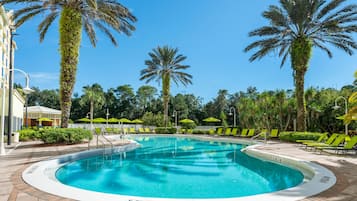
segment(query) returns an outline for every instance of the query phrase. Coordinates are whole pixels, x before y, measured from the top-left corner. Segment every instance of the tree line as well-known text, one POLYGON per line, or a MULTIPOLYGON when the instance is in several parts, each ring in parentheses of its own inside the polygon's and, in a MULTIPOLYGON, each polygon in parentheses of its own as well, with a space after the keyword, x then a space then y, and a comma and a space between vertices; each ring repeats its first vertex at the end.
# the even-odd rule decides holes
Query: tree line
MULTIPOLYGON (((175 110, 178 115, 178 120, 186 118, 192 119, 199 125, 204 125, 203 119, 211 116, 223 120, 216 126, 232 126, 234 118, 233 109, 236 114, 236 123, 238 127, 245 128, 277 128, 282 131, 287 130, 294 130, 294 125, 297 117, 295 92, 292 90, 275 90, 259 92, 256 87, 249 87, 246 91, 242 91, 231 93, 224 89, 219 90, 216 97, 204 104, 203 98, 192 94, 183 94, 179 93, 169 97, 168 112, 169 124, 173 125, 175 120, 173 115, 175 110)), ((163 103, 162 92, 152 86, 146 85, 139 87, 136 91, 129 85, 123 85, 104 91, 100 84, 94 84, 92 85, 84 86, 82 95, 75 93, 72 99, 72 105, 70 119, 76 122, 77 119, 87 117, 93 105, 93 118, 101 117, 105 118, 108 111, 109 117, 135 119, 142 119, 146 125, 164 126, 163 103), (90 97, 96 97, 92 103, 90 97)), ((344 115, 344 103, 339 101, 336 103, 342 108, 335 110, 334 107, 336 98, 340 96, 348 98, 353 92, 357 91, 356 85, 346 85, 340 89, 326 88, 309 88, 305 91, 306 107, 306 123, 308 131, 329 132, 342 132, 344 128, 343 121, 335 118, 344 115)), ((59 90, 41 90, 35 87, 35 92, 28 96, 28 106, 39 105, 56 109, 60 109, 59 90)), ((355 122, 351 122, 349 126, 349 130, 355 130, 357 126, 355 122)))

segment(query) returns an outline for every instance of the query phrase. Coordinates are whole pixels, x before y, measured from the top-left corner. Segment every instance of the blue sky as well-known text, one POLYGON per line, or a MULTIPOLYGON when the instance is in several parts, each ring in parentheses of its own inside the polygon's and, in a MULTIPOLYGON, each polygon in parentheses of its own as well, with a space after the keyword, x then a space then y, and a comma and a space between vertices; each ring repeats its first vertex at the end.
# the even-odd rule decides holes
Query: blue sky
MULTIPOLYGON (((185 64, 192 65, 188 72, 193 75, 193 84, 186 87, 172 85, 172 94, 181 93, 192 93, 203 98, 205 103, 216 96, 219 89, 226 89, 231 93, 239 91, 245 91, 248 86, 255 86, 259 90, 294 89, 291 67, 289 62, 280 69, 280 59, 272 54, 259 61, 251 63, 247 61, 252 53, 244 53, 243 49, 251 42, 257 38, 248 38, 248 32, 267 23, 260 14, 272 4, 277 4, 277 0, 149 0, 124 0, 120 2, 130 9, 139 20, 135 25, 137 29, 131 37, 117 35, 119 43, 118 47, 113 46, 107 38, 99 33, 98 37, 99 41, 96 48, 92 47, 84 34, 81 46, 80 57, 75 88, 75 92, 81 93, 83 86, 99 83, 105 90, 129 83, 135 90, 146 83, 139 80, 140 70, 145 68, 144 60, 148 59, 148 52, 159 45, 166 45, 179 48, 181 54, 187 56, 185 64)), ((58 49, 58 21, 51 27, 44 42, 40 43, 37 29, 41 16, 25 24, 17 30, 18 34, 15 38, 18 48, 15 54, 15 68, 19 68, 29 73, 31 78, 31 85, 44 89, 54 89, 59 88, 59 81, 60 59, 58 49)), ((335 48, 331 48, 335 54, 331 60, 322 51, 314 50, 309 70, 306 75, 306 86, 339 88, 353 82, 353 74, 357 66, 357 54, 350 56, 335 48)), ((15 82, 23 82, 20 74, 16 74, 15 82)), ((154 82, 149 84, 160 89, 159 84, 154 82)))

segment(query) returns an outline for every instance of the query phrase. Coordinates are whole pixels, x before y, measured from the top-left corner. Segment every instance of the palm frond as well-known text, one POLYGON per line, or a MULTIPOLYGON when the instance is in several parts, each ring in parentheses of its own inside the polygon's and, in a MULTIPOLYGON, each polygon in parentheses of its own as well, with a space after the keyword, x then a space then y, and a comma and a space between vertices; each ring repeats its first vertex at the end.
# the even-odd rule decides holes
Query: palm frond
POLYGON ((43 41, 48 30, 50 26, 53 22, 58 16, 58 13, 56 12, 54 12, 50 14, 39 24, 38 29, 38 30, 40 34, 40 42, 42 42, 43 41))

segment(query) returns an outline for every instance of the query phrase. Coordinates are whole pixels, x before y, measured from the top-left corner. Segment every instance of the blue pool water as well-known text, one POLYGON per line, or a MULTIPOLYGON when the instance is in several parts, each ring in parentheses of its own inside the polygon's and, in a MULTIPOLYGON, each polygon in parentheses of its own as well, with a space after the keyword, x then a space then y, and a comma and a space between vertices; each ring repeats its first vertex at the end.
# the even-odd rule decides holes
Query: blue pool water
POLYGON ((302 182, 304 176, 299 171, 283 166, 251 157, 240 151, 243 145, 230 143, 197 140, 189 138, 163 137, 153 137, 136 137, 135 140, 142 144, 142 147, 122 155, 100 156, 79 160, 68 164, 60 168, 56 173, 57 179, 64 184, 84 189, 107 193, 136 196, 170 198, 226 198, 246 196, 276 191, 296 186, 302 182))

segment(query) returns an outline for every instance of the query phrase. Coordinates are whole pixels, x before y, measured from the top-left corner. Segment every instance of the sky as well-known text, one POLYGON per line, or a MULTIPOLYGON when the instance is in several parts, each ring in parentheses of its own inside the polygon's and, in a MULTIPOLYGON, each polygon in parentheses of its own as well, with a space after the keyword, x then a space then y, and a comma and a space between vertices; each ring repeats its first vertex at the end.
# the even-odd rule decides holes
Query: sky
MULTIPOLYGON (((187 72, 193 76, 193 84, 186 86, 172 84, 171 91, 172 96, 178 93, 192 93, 202 98, 205 103, 217 96, 218 89, 226 89, 230 93, 245 91, 250 86, 255 86, 259 91, 294 88, 292 73, 289 61, 280 69, 281 60, 277 55, 271 54, 260 60, 250 63, 249 58, 253 52, 246 53, 242 50, 252 42, 258 39, 248 37, 249 32, 268 23, 261 15, 270 5, 277 5, 279 0, 142 0, 121 0, 122 4, 131 10, 138 20, 135 24, 136 30, 130 37, 123 35, 116 34, 119 43, 118 47, 113 46, 107 37, 99 33, 97 47, 93 48, 84 33, 81 44, 80 55, 76 82, 74 92, 81 94, 83 86, 99 83, 105 90, 127 84, 131 85, 135 91, 146 82, 140 80, 140 70, 146 68, 143 62, 149 58, 148 53, 158 46, 168 45, 174 48, 179 48, 179 52, 188 58, 182 63, 191 66, 187 72)), ((15 38, 18 48, 15 53, 15 67, 23 70, 29 74, 31 79, 30 85, 42 89, 59 89, 60 58, 59 54, 58 19, 50 28, 44 41, 40 43, 37 28, 43 16, 39 16, 28 22, 18 29, 15 38)), ((357 53, 351 56, 338 49, 331 47, 335 57, 331 59, 324 53, 315 49, 305 79, 305 87, 334 88, 338 89, 345 85, 352 84, 354 79, 353 74, 357 67, 357 53)), ((15 73, 15 82, 20 83, 25 82, 20 73, 15 73)), ((148 84, 160 90, 161 86, 156 81, 148 84)), ((355 3, 355 0, 349 0, 348 3, 355 3)))

